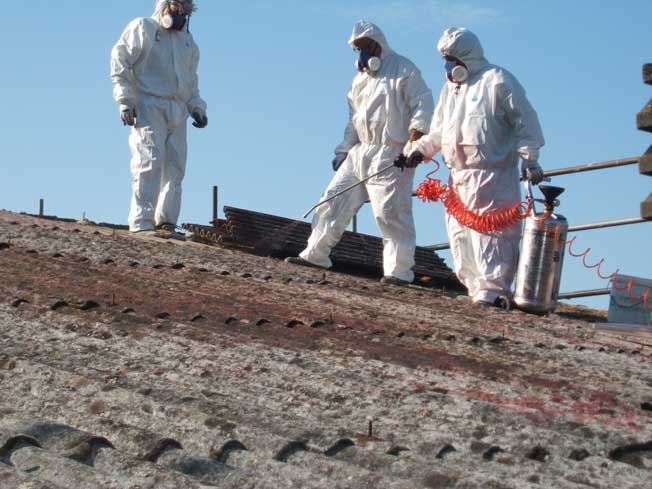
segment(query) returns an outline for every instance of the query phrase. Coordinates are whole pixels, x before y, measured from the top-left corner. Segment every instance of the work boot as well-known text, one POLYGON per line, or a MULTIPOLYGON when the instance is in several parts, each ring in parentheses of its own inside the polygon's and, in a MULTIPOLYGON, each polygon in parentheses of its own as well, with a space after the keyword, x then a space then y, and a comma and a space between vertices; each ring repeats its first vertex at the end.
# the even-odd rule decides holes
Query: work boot
POLYGON ((511 309, 511 301, 505 296, 500 296, 494 301, 493 305, 494 307, 508 311, 511 309))
POLYGON ((168 223, 163 223, 163 224, 156 226, 156 232, 158 237, 165 239, 170 239, 182 241, 186 241, 186 237, 184 234, 178 233, 176 229, 176 225, 168 223))
POLYGON ((411 282, 407 281, 391 276, 385 276, 381 279, 381 283, 388 285, 401 286, 403 287, 411 284, 411 282))
POLYGON ((474 302, 477 306, 486 308, 491 307, 500 309, 508 311, 511 309, 511 301, 505 296, 499 296, 494 302, 482 301, 478 301, 474 302))
POLYGON ((318 265, 308 261, 300 257, 288 257, 283 261, 290 264, 308 267, 315 268, 323 269, 325 268, 318 265))
POLYGON ((132 234, 143 237, 157 237, 157 231, 154 229, 145 229, 147 230, 132 231, 132 234))

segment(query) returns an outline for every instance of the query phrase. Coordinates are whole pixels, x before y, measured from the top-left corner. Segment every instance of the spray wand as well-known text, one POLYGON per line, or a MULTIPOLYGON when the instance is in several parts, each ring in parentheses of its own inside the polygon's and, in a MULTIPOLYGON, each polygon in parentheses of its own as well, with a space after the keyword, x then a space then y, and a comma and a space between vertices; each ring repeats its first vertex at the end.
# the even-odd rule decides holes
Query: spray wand
POLYGON ((374 178, 396 167, 402 170, 406 168, 407 158, 401 154, 394 162, 393 164, 389 165, 372 175, 363 179, 328 198, 320 202, 314 206, 303 215, 304 219, 308 217, 314 210, 344 194, 356 188, 374 178))

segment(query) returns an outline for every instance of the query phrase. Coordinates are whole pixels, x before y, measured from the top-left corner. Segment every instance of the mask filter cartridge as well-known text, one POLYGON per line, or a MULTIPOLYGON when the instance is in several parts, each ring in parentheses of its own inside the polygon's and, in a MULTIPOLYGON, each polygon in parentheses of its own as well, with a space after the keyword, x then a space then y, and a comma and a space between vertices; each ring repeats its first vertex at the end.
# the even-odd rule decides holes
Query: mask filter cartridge
POLYGON ((187 16, 178 14, 167 14, 162 17, 161 24, 165 29, 172 30, 182 30, 186 24, 187 20, 187 16))
POLYGON ((454 83, 460 84, 464 82, 468 79, 469 75, 468 69, 464 65, 457 61, 447 61, 445 66, 448 80, 454 83))
POLYGON ((362 73, 369 71, 374 73, 380 70, 382 63, 380 58, 374 55, 365 49, 360 49, 360 56, 356 64, 358 70, 362 73))

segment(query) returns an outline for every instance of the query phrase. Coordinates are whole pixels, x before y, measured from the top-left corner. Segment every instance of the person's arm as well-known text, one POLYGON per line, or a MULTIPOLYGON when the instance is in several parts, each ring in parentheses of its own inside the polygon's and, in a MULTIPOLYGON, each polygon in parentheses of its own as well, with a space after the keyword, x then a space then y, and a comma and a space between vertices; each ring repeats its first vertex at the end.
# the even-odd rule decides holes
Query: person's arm
POLYGON ((544 146, 545 142, 543 134, 538 117, 536 112, 528 100, 525 91, 518 81, 514 79, 507 79, 496 85, 495 93, 497 98, 497 102, 502 106, 505 111, 507 119, 515 131, 517 144, 517 150, 522 159, 526 161, 538 161, 540 154, 540 148, 544 146))
POLYGON ((112 50, 111 57, 111 70, 110 75, 113 85, 113 98, 122 106, 131 107, 135 107, 137 100, 137 91, 133 81, 132 72, 133 67, 139 59, 144 49, 144 19, 138 19, 131 22, 126 28, 118 41, 112 50))
POLYGON ((441 93, 437 107, 435 108, 430 127, 430 131, 424 136, 417 141, 409 144, 407 157, 416 152, 422 153, 425 162, 432 160, 441 149, 442 143, 443 109, 446 93, 446 86, 441 93))
POLYGON ((199 49, 193 40, 193 47, 191 67, 191 87, 192 85, 191 96, 187 105, 188 111, 191 115, 199 111, 201 114, 206 115, 207 105, 200 95, 198 75, 198 69, 200 58, 200 54, 199 49))
POLYGON ((348 96, 349 116, 348 123, 345 129, 343 141, 336 147, 335 152, 336 155, 346 154, 355 146, 360 142, 358 134, 353 123, 353 118, 355 114, 351 93, 348 96))
POLYGON ((411 118, 409 127, 410 133, 410 142, 416 141, 424 135, 429 133, 433 116, 434 106, 434 102, 432 92, 423 79, 419 70, 415 69, 408 77, 405 87, 405 97, 410 110, 411 118))
POLYGON ((517 150, 522 160, 521 170, 523 178, 530 180, 532 184, 537 185, 544 179, 544 172, 538 161, 540 154, 540 149, 545 143, 537 113, 528 100, 524 89, 515 78, 508 78, 497 84, 495 93, 498 101, 505 111, 507 119, 515 131, 517 144, 517 150))

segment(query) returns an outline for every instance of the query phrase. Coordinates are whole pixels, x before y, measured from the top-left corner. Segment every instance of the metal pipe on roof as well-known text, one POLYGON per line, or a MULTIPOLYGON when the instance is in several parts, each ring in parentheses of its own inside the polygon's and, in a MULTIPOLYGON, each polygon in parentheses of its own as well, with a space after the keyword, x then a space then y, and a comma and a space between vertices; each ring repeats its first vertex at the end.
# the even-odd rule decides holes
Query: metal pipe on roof
POLYGON ((214 227, 218 227, 218 190, 219 192, 218 186, 214 186, 213 189, 213 218, 212 223, 214 227))
POLYGON ((586 164, 547 171, 543 173, 547 177, 559 176, 564 175, 604 169, 638 164, 640 157, 628 158, 595 163, 586 164))
POLYGON ((607 221, 599 222, 597 223, 573 226, 569 228, 569 232, 575 232, 612 227, 615 227, 629 225, 650 222, 652 221, 646 219, 640 218, 630 218, 626 219, 607 221))
POLYGON ((426 248, 433 251, 441 251, 450 249, 450 244, 448 243, 442 243, 434 245, 424 247, 426 248))
MULTIPOLYGON (((652 220, 641 218, 630 218, 618 220, 606 221, 588 224, 573 226, 569 227, 568 233, 585 231, 590 230, 629 225, 652 222, 652 220)), ((435 251, 440 251, 450 249, 450 245, 447 243, 442 243, 425 247, 428 249, 435 251)))
POLYGON ((609 295, 611 293, 611 289, 608 288, 604 289, 596 289, 583 291, 579 291, 559 294, 558 300, 566 300, 580 298, 599 296, 609 295))

